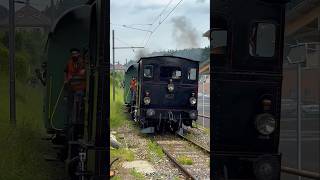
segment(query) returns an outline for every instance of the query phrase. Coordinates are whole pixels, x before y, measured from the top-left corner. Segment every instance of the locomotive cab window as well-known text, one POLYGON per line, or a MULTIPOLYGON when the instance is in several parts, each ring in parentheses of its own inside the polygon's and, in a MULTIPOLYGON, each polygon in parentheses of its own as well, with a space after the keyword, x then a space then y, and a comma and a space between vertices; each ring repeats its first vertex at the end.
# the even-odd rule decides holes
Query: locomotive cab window
POLYGON ((144 73, 144 78, 152 78, 153 76, 153 66, 151 65, 145 65, 144 68, 143 75, 144 73))
POLYGON ((165 80, 170 79, 177 80, 181 79, 182 73, 181 69, 178 67, 174 67, 164 66, 160 68, 160 79, 165 80))
POLYGON ((188 73, 188 79, 191 80, 196 80, 197 78, 197 69, 195 68, 191 68, 188 73))
POLYGON ((264 23, 258 22, 253 24, 250 35, 249 46, 249 51, 251 56, 262 57, 273 57, 275 54, 275 50, 276 32, 276 28, 275 24, 269 23, 264 23))

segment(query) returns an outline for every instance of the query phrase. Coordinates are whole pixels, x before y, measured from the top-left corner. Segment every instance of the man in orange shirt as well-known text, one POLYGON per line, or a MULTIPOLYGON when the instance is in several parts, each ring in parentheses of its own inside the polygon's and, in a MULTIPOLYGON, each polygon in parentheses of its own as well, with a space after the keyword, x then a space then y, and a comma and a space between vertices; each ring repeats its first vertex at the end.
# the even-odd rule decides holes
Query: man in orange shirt
POLYGON ((131 82, 130 80, 130 85, 131 97, 131 101, 135 102, 133 101, 135 101, 135 97, 137 89, 137 81, 135 77, 132 77, 131 82))
POLYGON ((65 74, 64 81, 68 91, 69 95, 68 101, 69 106, 68 113, 70 113, 67 118, 73 118, 69 121, 72 128, 73 126, 74 130, 74 136, 73 134, 74 139, 80 138, 82 137, 74 137, 83 134, 83 129, 84 109, 83 98, 85 94, 86 88, 86 70, 84 61, 81 56, 80 54, 80 50, 74 48, 70 50, 71 54, 71 57, 66 66, 65 70, 65 74))

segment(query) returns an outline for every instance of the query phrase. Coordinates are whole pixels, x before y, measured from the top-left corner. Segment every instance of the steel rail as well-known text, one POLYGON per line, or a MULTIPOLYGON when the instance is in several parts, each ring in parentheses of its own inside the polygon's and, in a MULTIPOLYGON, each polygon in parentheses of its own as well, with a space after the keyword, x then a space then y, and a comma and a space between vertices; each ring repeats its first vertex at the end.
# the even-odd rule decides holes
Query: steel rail
POLYGON ((288 174, 296 175, 302 177, 313 179, 320 180, 320 174, 318 173, 302 170, 300 170, 288 167, 282 166, 281 167, 281 171, 288 174))
POLYGON ((201 117, 210 119, 210 116, 202 115, 198 115, 198 117, 201 117))
POLYGON ((187 179, 196 180, 197 178, 192 175, 187 169, 182 166, 184 165, 182 165, 171 155, 170 154, 166 149, 165 151, 165 148, 155 140, 155 141, 165 154, 175 165, 176 166, 187 176, 187 179))
POLYGON ((210 154, 210 149, 207 148, 203 146, 198 143, 197 143, 190 139, 178 133, 176 133, 178 136, 184 139, 198 147, 202 150, 209 154, 210 154))

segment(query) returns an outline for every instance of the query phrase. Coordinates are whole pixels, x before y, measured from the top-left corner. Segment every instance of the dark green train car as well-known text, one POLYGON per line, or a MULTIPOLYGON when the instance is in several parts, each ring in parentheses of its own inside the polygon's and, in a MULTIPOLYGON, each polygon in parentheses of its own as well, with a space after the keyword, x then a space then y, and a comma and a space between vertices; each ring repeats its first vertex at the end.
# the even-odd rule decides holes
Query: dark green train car
POLYGON ((69 59, 70 55, 69 49, 73 48, 84 49, 88 48, 89 38, 90 14, 91 10, 91 6, 87 5, 81 5, 66 12, 58 19, 49 35, 47 47, 47 95, 45 101, 45 126, 49 133, 55 133, 66 128, 67 116, 67 97, 66 99, 67 94, 64 85, 64 70, 69 59))
POLYGON ((130 106, 132 99, 130 98, 132 98, 130 94, 130 82, 132 78, 133 77, 137 78, 138 74, 138 64, 134 64, 130 66, 129 66, 126 71, 125 73, 124 82, 124 101, 125 105, 130 106))
POLYGON ((109 50, 110 17, 109 16, 110 9, 108 0, 90 0, 87 4, 78 6, 65 12, 57 21, 53 27, 49 35, 47 44, 46 89, 47 92, 44 101, 45 126, 48 133, 54 135, 47 139, 51 140, 53 144, 58 145, 57 156, 53 157, 54 159, 64 161, 72 180, 85 179, 108 179, 109 175, 107 172, 109 160, 109 154, 107 149, 109 145, 108 129, 109 113, 109 109, 104 107, 109 107, 109 70, 110 68, 108 59, 110 55, 109 50), (87 86, 84 101, 84 108, 67 108, 68 104, 73 101, 67 98, 70 94, 64 86, 64 71, 67 63, 70 57, 70 48, 80 49, 86 64, 86 72, 87 76, 86 81, 87 86), (70 114, 78 113, 79 116, 72 116, 78 121, 71 121, 70 114))

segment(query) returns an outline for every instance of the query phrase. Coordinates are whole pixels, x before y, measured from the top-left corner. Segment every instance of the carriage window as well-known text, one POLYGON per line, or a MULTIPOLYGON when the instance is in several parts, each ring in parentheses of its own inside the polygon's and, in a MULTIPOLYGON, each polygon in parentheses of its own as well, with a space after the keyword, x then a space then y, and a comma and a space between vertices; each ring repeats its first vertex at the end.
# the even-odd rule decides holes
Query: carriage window
POLYGON ((276 31, 276 27, 274 24, 268 23, 255 23, 253 26, 252 31, 250 35, 249 48, 250 54, 251 56, 266 57, 273 57, 275 53, 275 49, 276 31))
POLYGON ((191 80, 196 80, 197 76, 197 69, 195 68, 191 68, 188 73, 188 79, 191 80))
POLYGON ((151 65, 147 65, 145 66, 144 67, 144 72, 143 70, 144 74, 144 77, 147 78, 152 78, 153 76, 153 66, 151 65))
POLYGON ((182 73, 180 68, 178 67, 172 67, 164 66, 166 67, 161 67, 160 70, 160 77, 166 79, 181 79, 182 73))

